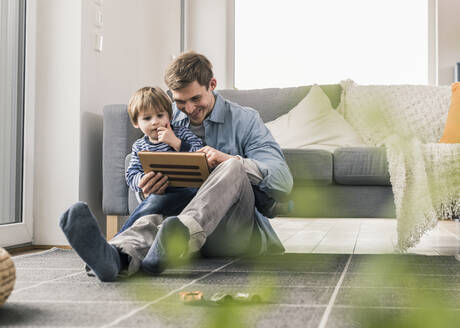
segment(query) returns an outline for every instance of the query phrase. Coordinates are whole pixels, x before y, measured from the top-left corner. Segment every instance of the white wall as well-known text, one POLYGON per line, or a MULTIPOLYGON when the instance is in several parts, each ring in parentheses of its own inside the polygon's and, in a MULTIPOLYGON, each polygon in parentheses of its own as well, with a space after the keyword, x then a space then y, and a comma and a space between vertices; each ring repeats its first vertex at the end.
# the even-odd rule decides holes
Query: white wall
POLYGON ((233 32, 233 0, 187 0, 187 9, 186 40, 185 44, 186 50, 193 50, 203 54, 213 63, 214 74, 218 82, 218 89, 224 89, 233 87, 233 32))
POLYGON ((80 155, 79 151, 80 137, 80 97, 81 9, 81 2, 73 0, 36 0, 36 27, 35 118, 35 154, 34 163, 35 167, 34 190, 34 244, 65 244, 66 240, 60 231, 58 224, 58 218, 65 208, 78 199, 79 185, 78 176, 80 155))
POLYGON ((171 59, 171 55, 178 55, 180 45, 180 1, 144 0, 105 0, 102 8, 103 16, 103 26, 98 28, 95 24, 97 6, 93 0, 83 0, 82 48, 81 57, 81 113, 80 178, 79 199, 87 202, 95 215, 99 218, 100 227, 105 231, 105 221, 101 206, 102 200, 102 113, 104 104, 127 103, 132 93, 142 86, 157 85, 164 87, 163 76, 164 70, 171 59), (103 35, 103 52, 94 51, 96 33, 103 35))
POLYGON ((153 84, 163 86, 163 73, 172 56, 179 53, 180 0, 169 1, 155 0, 103 0, 103 27, 95 27, 95 0, 29 0, 37 3, 36 94, 35 196, 34 209, 35 235, 33 244, 60 245, 68 244, 58 226, 59 217, 67 207, 79 200, 88 202, 93 213, 98 217, 101 228, 105 230, 105 221, 101 210, 102 172, 102 109, 105 104, 118 103, 127 103, 131 94, 140 87, 153 84), (103 52, 94 52, 96 30, 104 36, 103 52))
POLYGON ((456 0, 438 0, 438 29, 439 33, 438 44, 438 77, 440 85, 450 85, 454 80, 455 63, 460 61, 460 41, 459 37, 460 33, 460 1, 456 0))

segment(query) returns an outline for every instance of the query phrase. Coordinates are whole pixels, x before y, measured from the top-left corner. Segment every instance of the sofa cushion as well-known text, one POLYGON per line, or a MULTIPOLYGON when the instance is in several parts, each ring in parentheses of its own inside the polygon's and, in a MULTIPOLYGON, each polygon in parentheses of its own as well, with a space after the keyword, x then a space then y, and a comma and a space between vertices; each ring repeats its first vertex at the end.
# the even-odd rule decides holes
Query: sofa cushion
POLYGON ((286 160, 294 179, 294 186, 321 185, 328 185, 333 183, 332 174, 333 162, 332 155, 329 151, 308 149, 283 149, 286 160))
POLYGON ((348 148, 340 148, 335 151, 333 155, 334 173, 334 179, 335 183, 345 185, 366 185, 387 186, 391 185, 385 148, 369 147, 361 148, 363 147, 355 148, 352 147, 348 148))
POLYGON ((443 135, 440 141, 442 143, 460 143, 460 82, 452 84, 452 93, 450 107, 448 114, 447 119, 445 126, 443 135))
MULTIPOLYGON (((258 111, 264 123, 273 120, 286 113, 299 103, 307 94, 311 87, 312 86, 300 86, 302 87, 282 88, 274 88, 247 90, 236 90, 234 89, 218 90, 218 93, 223 97, 242 106, 250 107, 258 111)), ((331 101, 332 106, 335 108, 338 104, 340 100, 341 89, 340 85, 320 85, 331 101)))
POLYGON ((350 125, 337 111, 333 109, 330 101, 328 97, 318 85, 313 85, 306 97, 290 111, 274 120, 266 123, 267 128, 269 129, 274 138, 282 148, 291 149, 322 149, 332 151, 340 147, 364 147, 366 146, 350 125))

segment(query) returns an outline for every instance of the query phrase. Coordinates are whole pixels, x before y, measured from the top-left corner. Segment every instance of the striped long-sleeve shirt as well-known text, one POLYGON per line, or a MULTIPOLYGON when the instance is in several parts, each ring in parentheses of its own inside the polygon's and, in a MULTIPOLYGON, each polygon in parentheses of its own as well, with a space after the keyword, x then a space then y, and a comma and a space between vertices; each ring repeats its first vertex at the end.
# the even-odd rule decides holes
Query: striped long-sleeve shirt
MULTIPOLYGON (((143 151, 164 152, 177 152, 174 148, 167 144, 162 142, 154 144, 149 140, 148 136, 145 136, 137 140, 134 143, 132 147, 131 158, 130 163, 125 175, 127 184, 133 191, 138 192, 142 190, 138 186, 140 180, 144 174, 144 172, 137 152, 143 151)), ((175 135, 181 140, 180 152, 193 152, 203 147, 204 146, 202 140, 193 134, 188 128, 181 126, 175 126, 171 125, 175 135)))

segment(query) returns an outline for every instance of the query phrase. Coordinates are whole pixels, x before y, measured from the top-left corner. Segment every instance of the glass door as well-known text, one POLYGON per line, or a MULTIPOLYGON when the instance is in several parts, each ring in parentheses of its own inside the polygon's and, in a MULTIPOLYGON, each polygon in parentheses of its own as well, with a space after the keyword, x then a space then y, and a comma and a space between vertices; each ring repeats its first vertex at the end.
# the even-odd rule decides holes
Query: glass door
POLYGON ((25 221, 23 217, 23 165, 24 143, 24 106, 25 18, 25 0, 0 0, 0 107, 1 111, 0 130, 0 246, 9 246, 23 244, 31 241, 31 234, 26 227, 25 221))

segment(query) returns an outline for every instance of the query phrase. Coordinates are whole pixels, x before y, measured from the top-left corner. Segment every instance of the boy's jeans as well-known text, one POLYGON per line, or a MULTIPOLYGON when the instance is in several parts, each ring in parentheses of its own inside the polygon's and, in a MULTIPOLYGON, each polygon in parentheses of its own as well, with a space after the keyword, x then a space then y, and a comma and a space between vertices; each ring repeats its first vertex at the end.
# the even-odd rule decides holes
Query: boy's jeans
POLYGON ((135 221, 144 216, 152 214, 161 213, 166 217, 170 216, 177 215, 183 210, 196 194, 199 188, 188 188, 168 187, 164 195, 158 195, 152 194, 142 201, 124 224, 121 229, 117 234, 117 235, 129 228, 135 221))

